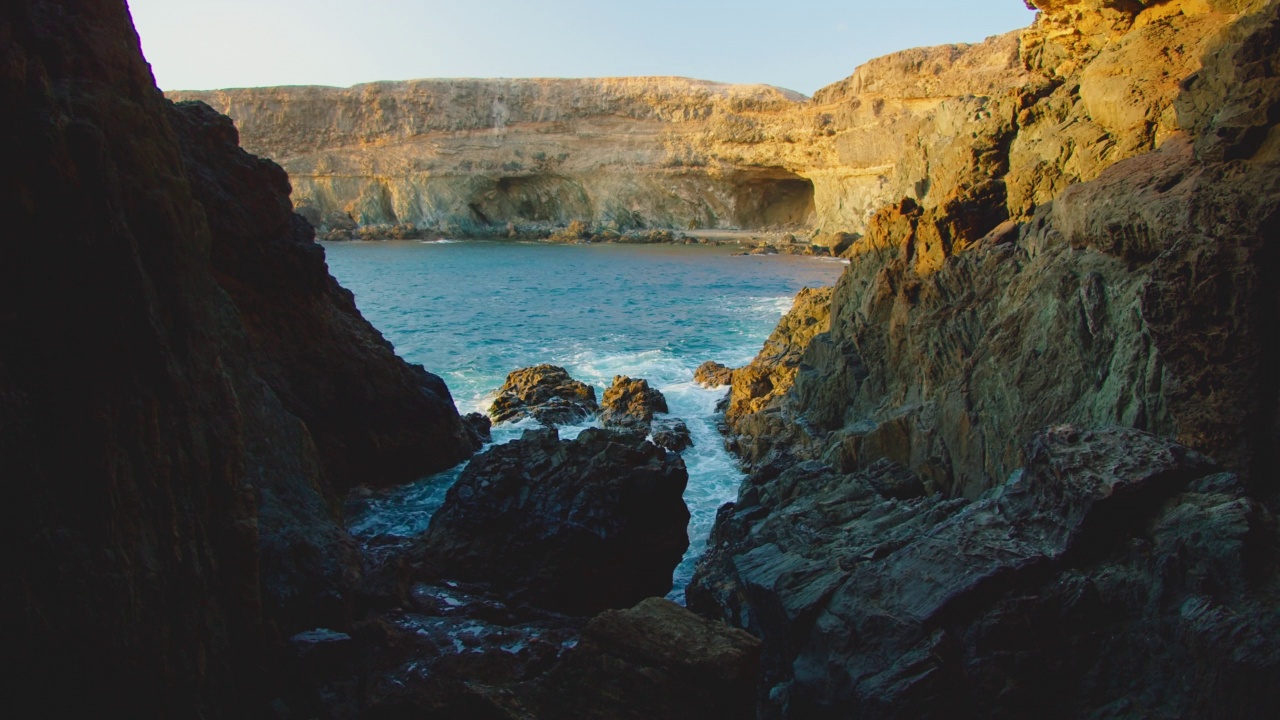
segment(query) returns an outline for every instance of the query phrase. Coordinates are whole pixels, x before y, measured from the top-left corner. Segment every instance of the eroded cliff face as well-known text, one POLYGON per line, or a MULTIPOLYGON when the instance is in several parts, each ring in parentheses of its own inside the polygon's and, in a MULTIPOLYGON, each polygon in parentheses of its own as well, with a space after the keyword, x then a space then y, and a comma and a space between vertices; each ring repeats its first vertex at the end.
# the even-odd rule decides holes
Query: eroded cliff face
POLYGON ((1280 173, 1275 109, 1280 101, 1280 4, 1276 3, 1044 3, 1037 24, 1022 36, 1021 57, 1041 91, 1024 99, 996 155, 1006 172, 936 190, 953 200, 936 205, 908 196, 878 210, 848 252, 852 262, 832 293, 829 332, 770 338, 801 358, 791 391, 725 419, 751 474, 736 502, 721 509, 709 551, 688 591, 691 606, 754 631, 765 640, 765 715, 794 717, 1045 716, 1264 716, 1279 702, 1265 680, 1280 663, 1270 650, 1277 632, 1276 524, 1280 398, 1275 381, 1280 173), (1100 515, 1075 503, 1098 491, 1100 515))

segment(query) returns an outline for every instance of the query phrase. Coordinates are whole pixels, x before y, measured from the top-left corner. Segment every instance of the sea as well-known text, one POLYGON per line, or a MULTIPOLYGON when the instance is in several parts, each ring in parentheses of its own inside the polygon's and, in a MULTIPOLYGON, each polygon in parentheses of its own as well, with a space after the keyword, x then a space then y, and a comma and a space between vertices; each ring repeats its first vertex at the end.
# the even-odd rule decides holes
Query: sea
MULTIPOLYGON (((736 246, 590 244, 562 245, 528 241, 431 241, 324 243, 331 273, 354 294, 359 310, 395 347, 400 356, 444 378, 461 413, 486 411, 509 371, 542 363, 564 366, 575 379, 595 385, 599 399, 616 374, 645 379, 666 396, 670 414, 688 424, 694 445, 682 453, 690 476, 684 499, 691 513, 689 550, 676 570, 671 598, 680 603, 698 557, 702 554, 719 506, 735 499, 743 474, 717 431, 716 405, 728 388, 703 389, 691 380, 696 366, 710 359, 734 368, 749 363, 801 288, 833 285, 845 266, 838 260, 786 255, 740 256, 736 246)), ((355 497, 348 503, 348 528, 359 540, 385 542, 422 533, 463 466, 400 487, 355 497)), ((493 443, 508 442, 537 424, 525 421, 494 426, 493 443)), ((573 438, 590 424, 560 428, 560 437, 573 438)))

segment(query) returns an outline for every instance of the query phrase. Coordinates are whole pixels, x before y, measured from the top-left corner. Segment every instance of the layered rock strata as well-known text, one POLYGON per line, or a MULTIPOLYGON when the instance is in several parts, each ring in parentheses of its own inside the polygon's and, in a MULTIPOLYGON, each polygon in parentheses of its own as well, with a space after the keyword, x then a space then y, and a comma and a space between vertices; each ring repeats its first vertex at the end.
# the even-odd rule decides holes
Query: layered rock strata
POLYGON ((831 295, 829 329, 807 340, 790 390, 728 423, 752 476, 718 519, 713 541, 687 597, 703 611, 752 629, 765 640, 766 716, 909 717, 935 714, 1093 716, 1268 715, 1279 701, 1263 679, 1275 665, 1275 510, 1278 472, 1274 323, 1280 308, 1275 242, 1280 206, 1275 108, 1280 100, 1280 7, 1275 3, 1045 3, 1035 26, 1023 34, 1020 56, 1039 91, 1026 98, 994 155, 1006 168, 980 181, 933 187, 954 200, 936 205, 910 195, 881 208, 844 253, 853 260, 831 295), (1112 430, 1042 429, 1063 422, 1112 430), (1226 474, 1188 448, 1211 455, 1232 472, 1226 474))
POLYGON ((1264 717, 1280 704, 1272 678, 1280 663, 1274 640, 1280 631, 1275 519, 1262 503, 1248 497, 1237 477, 1187 448, 1130 429, 1084 431, 1062 425, 1038 434, 1026 448, 1027 464, 1003 485, 972 503, 925 492, 923 482, 909 470, 884 459, 847 475, 812 462, 792 466, 775 479, 746 489, 738 503, 722 508, 708 552, 687 595, 691 608, 722 614, 765 640, 764 714, 770 717, 1098 717, 1264 717))

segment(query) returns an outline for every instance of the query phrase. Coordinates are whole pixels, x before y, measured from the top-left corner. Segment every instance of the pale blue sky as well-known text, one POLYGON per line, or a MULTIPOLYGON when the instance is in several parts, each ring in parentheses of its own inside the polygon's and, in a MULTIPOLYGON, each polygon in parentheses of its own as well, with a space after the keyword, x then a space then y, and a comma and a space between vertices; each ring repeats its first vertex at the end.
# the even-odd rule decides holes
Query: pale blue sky
POLYGON ((737 83, 768 83, 811 94, 820 87, 843 78, 868 59, 904 48, 953 42, 972 42, 1030 24, 1033 15, 1020 0, 920 0, 904 3, 864 0, 737 0, 650 0, 631 2, 572 0, 525 2, 511 0, 129 0, 144 49, 161 89, 198 89, 295 84, 349 85, 360 82, 431 77, 588 77, 642 75, 674 75, 737 83))

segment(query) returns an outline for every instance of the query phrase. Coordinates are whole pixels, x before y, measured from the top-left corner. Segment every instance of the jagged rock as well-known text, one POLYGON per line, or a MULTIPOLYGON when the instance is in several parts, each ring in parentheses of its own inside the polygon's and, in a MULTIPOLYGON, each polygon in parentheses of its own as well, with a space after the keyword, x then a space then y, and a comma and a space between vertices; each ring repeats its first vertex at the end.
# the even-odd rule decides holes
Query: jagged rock
POLYGON ((515 370, 509 374, 489 410, 489 414, 494 422, 505 422, 523 417, 533 418, 547 426, 579 422, 599 412, 593 387, 572 378, 564 368, 546 364, 515 370))
POLYGON ((606 611, 596 616, 585 627, 581 641, 548 675, 543 688, 544 706, 563 717, 654 718, 754 718, 760 642, 746 632, 703 619, 665 599, 649 598, 630 609, 606 611))
MULTIPOLYGON (((803 353, 813 337, 828 330, 832 288, 804 288, 797 295, 793 306, 781 320, 751 364, 732 372, 730 395, 726 418, 731 424, 739 418, 763 410, 790 389, 799 367, 803 353)), ((722 376, 722 371, 708 369, 717 377, 722 376)))
POLYGON ((679 453, 693 445, 689 429, 683 421, 678 419, 659 419, 652 422, 652 434, 653 442, 660 447, 679 453))
POLYGON ((491 435, 492 421, 489 416, 482 413, 474 412, 469 413, 462 417, 463 422, 473 430, 480 439, 487 442, 491 439, 491 435))
POLYGON ((194 195, 203 207, 213 235, 212 260, 219 282, 233 299, 249 338, 258 372, 288 409, 307 424, 336 495, 357 484, 382 485, 411 480, 455 465, 480 446, 477 437, 463 426, 444 380, 400 359, 389 342, 358 313, 352 294, 328 274, 323 248, 315 243, 311 225, 291 212, 289 179, 279 166, 241 151, 233 123, 202 103, 181 103, 169 118, 178 135, 194 195))
POLYGON ((416 552, 427 576, 488 583, 512 599, 563 612, 589 614, 607 608, 628 606, 647 596, 664 594, 671 589, 673 571, 688 545, 686 528, 689 514, 681 496, 688 476, 681 458, 646 441, 640 433, 592 428, 583 431, 576 440, 562 441, 551 428, 527 431, 520 440, 491 448, 472 460, 435 515, 416 552))
POLYGON ((712 361, 706 361, 695 370, 694 381, 705 387, 712 388, 731 385, 733 370, 719 363, 712 361))
POLYGON ((1260 638, 1276 637, 1280 621, 1273 608, 1280 594, 1275 568, 1277 529, 1269 513, 1203 455, 1128 428, 1085 431, 1063 425, 1038 434, 1026 448, 1027 464, 1004 485, 975 503, 922 494, 912 472, 884 460, 854 474, 841 474, 816 463, 797 464, 771 479, 755 478, 735 504, 722 508, 712 540, 687 595, 691 608, 745 627, 763 638, 770 712, 790 716, 914 717, 977 712, 994 718, 1048 712, 1070 717, 1091 716, 1124 706, 1147 716, 1181 716, 1210 705, 1225 715, 1250 715, 1275 706, 1280 694, 1267 679, 1280 665, 1280 650, 1260 638), (1204 675, 1187 670, 1192 667, 1221 669, 1204 675))
POLYGON ((668 409, 665 398, 659 391, 650 387, 647 380, 630 378, 625 376, 615 376, 612 385, 603 393, 601 419, 606 426, 634 427, 648 427, 655 413, 667 413, 668 409))

